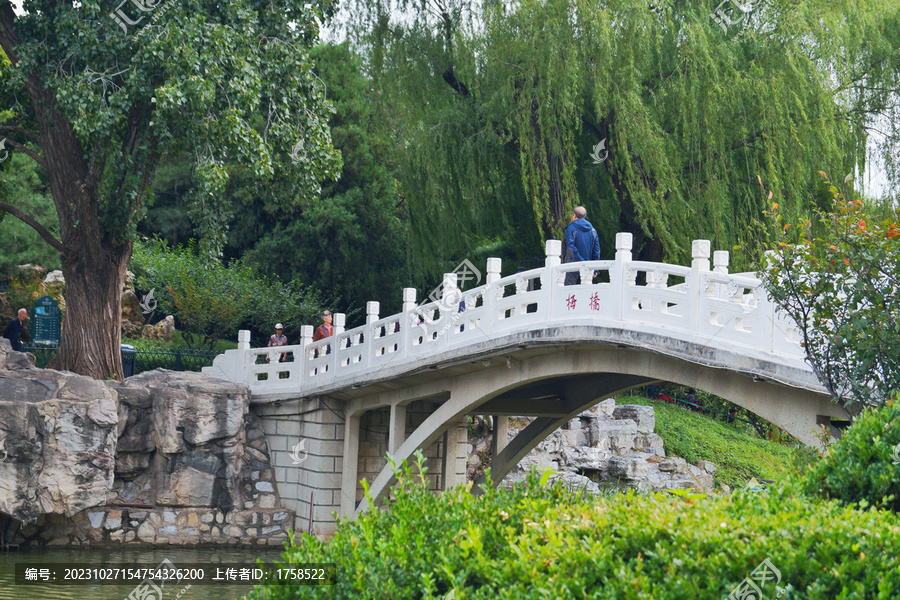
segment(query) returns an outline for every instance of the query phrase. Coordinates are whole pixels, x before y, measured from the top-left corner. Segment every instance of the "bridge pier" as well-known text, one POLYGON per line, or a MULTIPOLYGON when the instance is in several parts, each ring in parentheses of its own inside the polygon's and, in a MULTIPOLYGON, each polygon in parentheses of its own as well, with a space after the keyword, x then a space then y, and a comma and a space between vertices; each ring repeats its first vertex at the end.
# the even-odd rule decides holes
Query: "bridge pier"
POLYGON ((259 417, 267 438, 279 493, 285 506, 295 511, 294 532, 310 532, 315 535, 330 536, 337 527, 332 514, 342 508, 341 492, 346 440, 351 443, 358 442, 358 436, 345 436, 345 421, 340 412, 329 402, 315 398, 262 405, 250 405, 259 417))

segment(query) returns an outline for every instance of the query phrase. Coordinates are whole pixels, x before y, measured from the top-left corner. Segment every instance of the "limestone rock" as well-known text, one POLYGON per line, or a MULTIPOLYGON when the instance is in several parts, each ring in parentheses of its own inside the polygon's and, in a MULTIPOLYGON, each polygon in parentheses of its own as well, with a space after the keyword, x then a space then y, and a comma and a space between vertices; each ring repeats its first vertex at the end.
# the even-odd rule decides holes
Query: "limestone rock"
POLYGON ((589 428, 591 445, 602 450, 606 450, 620 455, 629 452, 634 446, 636 436, 638 432, 636 423, 631 419, 619 420, 601 420, 597 419, 590 422, 589 428))
POLYGON ((65 281, 62 270, 55 270, 50 272, 44 277, 43 282, 46 285, 64 285, 65 281))
POLYGON ((602 493, 599 485, 587 477, 566 471, 561 471, 550 476, 548 480, 548 485, 555 485, 556 481, 561 481, 563 486, 573 493, 585 493, 597 497, 602 493))
POLYGON ((173 315, 169 315, 155 325, 144 325, 142 332, 142 337, 146 339, 161 340, 167 343, 171 343, 174 339, 175 331, 173 315))
POLYGON ((139 299, 131 288, 122 293, 121 302, 122 306, 121 321, 122 333, 123 337, 134 338, 141 335, 144 324, 144 320, 139 299))
POLYGON ((5 457, 0 463, 0 511, 24 522, 31 522, 41 514, 48 513, 71 516, 87 508, 103 504, 112 485, 116 447, 116 392, 91 379, 70 373, 35 369, 8 369, 21 353, 12 352, 8 341, 3 338, 0 342, 0 364, 7 368, 0 370, 0 439, 4 439, 5 457))
POLYGON ((654 433, 655 423, 655 415, 653 407, 637 405, 623 405, 614 407, 613 416, 616 420, 627 419, 631 419, 636 423, 638 433, 647 435, 654 433))
POLYGON ((17 267, 23 277, 29 278, 32 277, 38 277, 43 278, 48 272, 47 268, 40 265, 29 264, 17 265, 17 267))
POLYGON ((659 470, 664 471, 681 474, 687 473, 687 463, 683 458, 677 457, 673 457, 659 463, 659 470))
MULTIPOLYGON (((119 422, 123 424, 119 442, 120 453, 116 465, 116 475, 133 484, 148 484, 157 506, 217 507, 225 511, 243 505, 238 482, 242 469, 244 424, 248 415, 250 394, 249 388, 193 372, 176 372, 160 369, 135 375, 122 382, 110 382, 120 395, 119 422)), ((134 486, 122 486, 118 492, 120 500, 129 501, 123 494, 135 495, 134 486)))
POLYGON ((609 461, 609 472, 611 476, 631 480, 645 479, 649 475, 650 469, 650 465, 645 457, 632 454, 624 456, 614 456, 609 461))
POLYGON ((715 474, 717 470, 717 466, 713 463, 709 461, 703 460, 699 460, 696 464, 697 467, 701 469, 705 472, 711 475, 715 474))
POLYGON ((560 469, 559 473, 551 477, 551 481, 560 479, 567 488, 574 490, 585 489, 591 493, 598 493, 602 486, 625 489, 631 488, 643 493, 664 491, 670 489, 692 489, 699 492, 711 492, 716 465, 707 461, 699 461, 695 467, 679 457, 665 458, 662 438, 654 433, 655 417, 652 407, 634 405, 616 406, 614 399, 608 399, 589 410, 583 412, 537 445, 501 483, 506 486, 523 481, 531 467, 560 469))

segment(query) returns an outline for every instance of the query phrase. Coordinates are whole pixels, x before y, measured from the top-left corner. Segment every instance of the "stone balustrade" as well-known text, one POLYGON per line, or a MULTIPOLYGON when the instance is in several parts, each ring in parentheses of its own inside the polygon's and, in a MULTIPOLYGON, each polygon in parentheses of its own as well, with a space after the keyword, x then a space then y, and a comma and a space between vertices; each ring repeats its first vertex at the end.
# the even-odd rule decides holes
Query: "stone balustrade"
POLYGON ((594 325, 662 335, 707 346, 743 352, 806 370, 796 325, 770 301, 759 279, 751 275, 728 273, 729 253, 717 250, 711 257, 710 241, 696 239, 692 244, 692 264, 685 266, 632 260, 632 234, 618 233, 614 260, 561 264, 561 241, 547 240, 545 266, 501 278, 501 259, 488 258, 483 285, 459 292, 456 273, 445 274, 438 299, 416 304, 416 289, 403 289, 403 312, 380 318, 378 301, 366 303, 366 324, 346 331, 344 314, 334 314, 334 337, 312 342, 313 326, 303 326, 300 344, 275 348, 250 348, 248 331, 239 332, 239 349, 224 352, 203 372, 250 386, 255 402, 286 394, 300 398, 326 386, 339 387, 342 381, 355 382, 386 369, 408 365, 412 371, 447 351, 524 331, 558 325, 594 325), (565 285, 566 274, 579 273, 583 284, 565 285), (294 361, 278 362, 284 352, 290 352, 294 361))

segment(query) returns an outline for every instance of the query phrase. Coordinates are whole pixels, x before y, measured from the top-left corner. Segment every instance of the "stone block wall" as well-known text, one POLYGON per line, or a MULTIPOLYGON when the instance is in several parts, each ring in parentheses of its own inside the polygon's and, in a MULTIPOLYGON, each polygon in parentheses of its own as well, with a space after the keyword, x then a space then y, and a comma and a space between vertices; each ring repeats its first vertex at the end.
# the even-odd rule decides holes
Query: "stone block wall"
POLYGON ((225 512, 208 508, 153 509, 99 507, 83 511, 70 518, 54 514, 42 515, 34 522, 27 524, 12 520, 7 523, 0 522, 0 527, 5 527, 7 539, 15 539, 22 547, 67 546, 115 546, 125 544, 187 545, 208 544, 251 545, 283 545, 288 539, 288 532, 293 526, 293 512, 282 509, 265 509, 225 512))
POLYGON ((341 476, 343 467, 344 423, 341 406, 339 411, 326 400, 313 399, 286 403, 280 407, 269 405, 253 405, 250 410, 259 416, 268 444, 278 490, 283 506, 295 512, 294 527, 296 532, 308 532, 314 535, 331 535, 337 527, 332 513, 340 510, 341 476))

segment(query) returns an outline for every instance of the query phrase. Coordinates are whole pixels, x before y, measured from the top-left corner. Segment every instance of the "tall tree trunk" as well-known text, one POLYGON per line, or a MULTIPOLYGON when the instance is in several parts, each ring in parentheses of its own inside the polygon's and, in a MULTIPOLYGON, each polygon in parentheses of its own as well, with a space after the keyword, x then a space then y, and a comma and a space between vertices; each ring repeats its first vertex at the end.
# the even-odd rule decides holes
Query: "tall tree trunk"
POLYGON ((121 298, 127 265, 131 255, 132 243, 117 246, 100 243, 99 248, 87 249, 64 258, 62 268, 66 283, 66 312, 59 350, 50 365, 51 368, 66 370, 100 379, 113 378, 121 380, 123 376, 121 349, 121 298))
POLYGON ((121 338, 121 296, 127 264, 131 256, 133 242, 116 241, 113 237, 119 233, 104 231, 98 199, 98 173, 103 166, 90 163, 71 123, 59 113, 54 95, 33 75, 28 78, 28 85, 42 142, 52 196, 58 213, 61 239, 58 243, 66 286, 66 311, 59 349, 49 366, 56 369, 66 370, 99 379, 123 378, 120 344, 121 338))

